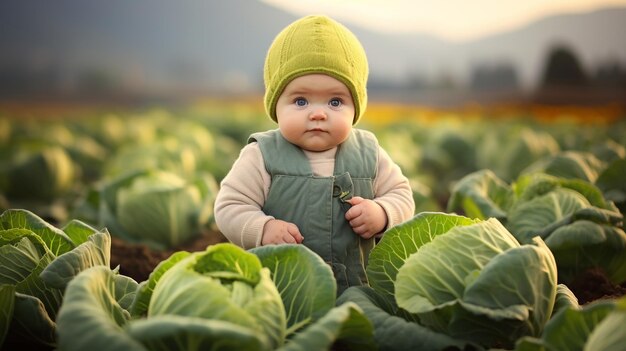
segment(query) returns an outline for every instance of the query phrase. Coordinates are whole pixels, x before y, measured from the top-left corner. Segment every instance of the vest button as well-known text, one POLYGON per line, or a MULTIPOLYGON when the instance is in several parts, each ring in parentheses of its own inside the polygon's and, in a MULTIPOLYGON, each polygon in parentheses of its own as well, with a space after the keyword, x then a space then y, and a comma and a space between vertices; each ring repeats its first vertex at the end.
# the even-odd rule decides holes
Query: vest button
POLYGON ((333 188, 333 197, 337 197, 340 196, 341 192, 341 188, 337 185, 334 185, 333 188))

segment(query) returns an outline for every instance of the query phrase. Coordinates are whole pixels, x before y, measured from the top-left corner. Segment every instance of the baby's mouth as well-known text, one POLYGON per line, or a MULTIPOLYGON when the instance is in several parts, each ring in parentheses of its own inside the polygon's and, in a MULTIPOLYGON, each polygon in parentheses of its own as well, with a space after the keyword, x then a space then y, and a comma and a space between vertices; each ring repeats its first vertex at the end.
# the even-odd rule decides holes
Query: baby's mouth
POLYGON ((312 129, 308 129, 307 132, 327 132, 324 129, 320 128, 310 128, 312 129))

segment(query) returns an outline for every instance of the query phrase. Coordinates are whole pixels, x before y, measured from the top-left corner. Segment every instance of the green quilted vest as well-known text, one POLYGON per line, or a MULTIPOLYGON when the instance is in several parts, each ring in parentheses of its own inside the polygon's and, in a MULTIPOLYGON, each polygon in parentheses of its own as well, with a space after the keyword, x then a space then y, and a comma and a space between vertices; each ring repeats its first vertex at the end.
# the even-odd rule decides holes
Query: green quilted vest
POLYGON ((263 210, 266 214, 297 225, 304 238, 303 244, 318 254, 331 266, 337 281, 338 295, 349 286, 367 285, 365 270, 369 253, 374 245, 374 239, 363 239, 354 233, 345 217, 345 213, 351 207, 346 201, 356 195, 370 200, 374 197, 373 184, 377 169, 378 144, 373 134, 362 130, 354 129, 350 137, 339 146, 335 158, 335 165, 333 176, 329 177, 314 176, 307 157, 300 148, 284 139, 278 130, 256 133, 250 136, 248 142, 256 141, 262 153, 266 169, 271 176, 271 185, 263 210))

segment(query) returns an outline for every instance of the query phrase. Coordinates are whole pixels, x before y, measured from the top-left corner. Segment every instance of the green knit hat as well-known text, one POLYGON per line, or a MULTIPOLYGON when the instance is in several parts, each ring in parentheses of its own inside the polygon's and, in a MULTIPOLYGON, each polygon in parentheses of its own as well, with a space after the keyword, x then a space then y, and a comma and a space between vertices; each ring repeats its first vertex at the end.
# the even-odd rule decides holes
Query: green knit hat
POLYGON ((266 111, 272 120, 277 121, 276 110, 276 102, 289 82, 298 77, 309 74, 318 73, 326 74, 335 78, 344 83, 351 93, 355 107, 355 113, 353 125, 357 123, 366 108, 367 100, 366 86, 368 75, 368 65, 365 51, 355 35, 344 26, 330 18, 325 16, 307 16, 292 23, 280 32, 274 40, 268 51, 264 68, 265 96, 264 101, 266 111))

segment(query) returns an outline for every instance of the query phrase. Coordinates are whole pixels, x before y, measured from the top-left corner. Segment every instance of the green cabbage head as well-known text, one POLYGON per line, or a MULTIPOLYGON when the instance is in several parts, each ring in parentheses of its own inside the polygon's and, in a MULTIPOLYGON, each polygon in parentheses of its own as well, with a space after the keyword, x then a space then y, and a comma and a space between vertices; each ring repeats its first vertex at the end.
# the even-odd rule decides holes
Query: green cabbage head
POLYGON ((187 351, 216 350, 284 351, 345 349, 350 350, 375 350, 372 326, 355 303, 348 302, 335 307, 336 285, 331 268, 316 254, 302 245, 269 245, 246 251, 230 243, 221 243, 209 247, 204 251, 191 253, 184 251, 177 252, 158 265, 146 281, 138 283, 105 267, 95 267, 80 273, 67 287, 66 298, 58 317, 59 350, 125 350, 130 351, 175 350, 187 351))
POLYGON ((171 248, 190 240, 201 234, 203 226, 208 223, 212 215, 212 208, 217 186, 214 179, 210 175, 206 174, 192 181, 183 178, 173 173, 162 171, 138 171, 119 178, 107 184, 103 188, 100 202, 100 213, 103 224, 110 230, 111 234, 130 241, 146 243, 157 249, 171 248))
POLYGON ((252 254, 243 254, 243 250, 233 245, 217 245, 208 248, 205 252, 192 254, 167 271, 161 278, 155 288, 148 309, 148 318, 159 316, 175 315, 225 321, 237 325, 247 327, 268 338, 263 342, 272 349, 284 343, 286 326, 286 316, 281 297, 270 275, 269 269, 262 266, 258 257, 252 254))
POLYGON ((42 146, 34 148, 24 148, 15 152, 10 163, 0 177, 1 190, 11 199, 20 199, 50 202, 59 197, 68 193, 77 179, 77 170, 68 153, 62 148, 58 146, 42 146))
POLYGON ((531 245, 521 245, 495 218, 470 225, 451 228, 447 233, 436 237, 408 258, 397 274, 395 285, 395 295, 398 306, 419 316, 421 323, 436 331, 443 332, 456 338, 469 340, 488 346, 504 345, 511 346, 516 339, 524 335, 538 335, 551 315, 556 296, 557 280, 556 264, 550 251, 540 238, 536 238, 531 245))
POLYGON ((515 341, 522 336, 539 336, 556 306, 557 295, 567 295, 569 289, 557 290, 557 269, 553 254, 538 236, 527 244, 520 244, 510 232, 495 218, 484 220, 437 212, 422 212, 410 220, 388 230, 371 253, 367 268, 367 274, 371 287, 351 287, 343 293, 338 302, 355 301, 374 324, 376 340, 381 350, 417 349, 422 350, 504 348, 513 348, 515 341))

